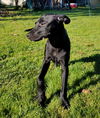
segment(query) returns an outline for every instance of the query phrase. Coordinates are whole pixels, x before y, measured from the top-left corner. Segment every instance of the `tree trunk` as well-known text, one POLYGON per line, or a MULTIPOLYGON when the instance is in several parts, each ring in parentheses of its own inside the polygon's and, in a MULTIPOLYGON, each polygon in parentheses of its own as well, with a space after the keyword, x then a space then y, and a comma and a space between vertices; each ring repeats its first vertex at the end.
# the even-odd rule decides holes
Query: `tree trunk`
POLYGON ((16 0, 15 1, 15 9, 18 10, 18 2, 20 1, 16 0))
POLYGON ((44 4, 43 0, 32 0, 33 6, 32 4, 33 8, 33 9, 38 10, 43 9, 44 8, 44 4))

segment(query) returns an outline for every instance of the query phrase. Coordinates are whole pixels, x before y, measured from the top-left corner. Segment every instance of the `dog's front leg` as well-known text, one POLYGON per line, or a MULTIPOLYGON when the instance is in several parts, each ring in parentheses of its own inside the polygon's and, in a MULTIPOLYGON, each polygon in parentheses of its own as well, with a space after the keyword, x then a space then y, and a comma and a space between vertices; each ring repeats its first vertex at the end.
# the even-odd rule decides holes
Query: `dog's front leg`
POLYGON ((61 91, 60 96, 62 103, 62 105, 66 108, 70 107, 69 106, 69 103, 67 97, 67 87, 68 73, 68 64, 64 65, 64 64, 65 63, 61 64, 62 72, 62 87, 61 91))
POLYGON ((44 78, 46 74, 50 64, 50 62, 48 62, 44 61, 41 71, 38 78, 38 99, 41 106, 45 106, 44 105, 46 99, 45 95, 45 91, 44 78))

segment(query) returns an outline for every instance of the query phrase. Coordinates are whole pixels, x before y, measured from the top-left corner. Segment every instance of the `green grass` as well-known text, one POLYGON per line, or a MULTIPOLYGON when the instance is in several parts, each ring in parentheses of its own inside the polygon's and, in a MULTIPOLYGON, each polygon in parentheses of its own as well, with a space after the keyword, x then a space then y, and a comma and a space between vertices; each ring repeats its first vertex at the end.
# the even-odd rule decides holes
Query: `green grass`
POLYGON ((64 10, 64 11, 57 10, 49 11, 44 11, 32 12, 28 10, 20 11, 9 11, 14 15, 6 17, 1 17, 0 20, 0 118, 99 118, 100 116, 100 13, 100 9, 92 10, 90 16, 88 9, 81 8, 79 9, 73 9, 72 11, 68 11, 64 10), (69 68, 68 91, 68 98, 71 104, 70 109, 66 110, 61 105, 59 97, 59 91, 61 88, 61 74, 60 67, 55 68, 55 66, 52 62, 47 74, 45 78, 46 88, 46 94, 48 103, 44 109, 39 106, 36 98, 37 92, 37 78, 40 71, 43 59, 44 50, 45 44, 47 39, 43 40, 39 42, 33 42, 29 41, 26 37, 26 32, 23 30, 33 27, 35 22, 41 15, 47 13, 51 13, 64 14, 68 15, 71 19, 71 23, 69 25, 65 25, 66 30, 67 29, 69 36, 71 40, 71 55, 69 68), (91 91, 87 93, 82 92, 83 89, 91 91))

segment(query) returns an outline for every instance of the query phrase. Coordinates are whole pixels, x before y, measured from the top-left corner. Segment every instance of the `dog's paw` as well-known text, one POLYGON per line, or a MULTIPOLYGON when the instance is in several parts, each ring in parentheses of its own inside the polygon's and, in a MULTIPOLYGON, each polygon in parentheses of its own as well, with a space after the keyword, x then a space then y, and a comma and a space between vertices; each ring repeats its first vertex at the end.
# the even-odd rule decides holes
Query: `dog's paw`
POLYGON ((40 96, 38 96, 38 101, 41 107, 45 107, 46 97, 44 94, 40 96))
POLYGON ((66 101, 62 101, 62 105, 65 109, 69 109, 70 106, 68 102, 66 101))
POLYGON ((40 103, 39 101, 39 105, 44 108, 45 106, 45 101, 41 101, 40 103))
POLYGON ((63 98, 62 100, 61 98, 62 105, 65 109, 69 109, 70 105, 68 101, 69 100, 67 100, 63 98))

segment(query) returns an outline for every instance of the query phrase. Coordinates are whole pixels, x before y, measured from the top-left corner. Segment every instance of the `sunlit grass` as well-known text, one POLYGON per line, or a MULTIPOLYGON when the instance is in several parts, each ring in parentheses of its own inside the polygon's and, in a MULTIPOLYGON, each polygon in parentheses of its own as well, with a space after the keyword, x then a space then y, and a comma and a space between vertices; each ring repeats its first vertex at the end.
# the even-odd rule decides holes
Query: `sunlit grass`
POLYGON ((91 11, 93 16, 88 16, 88 9, 75 9, 71 11, 44 11, 32 12, 24 10, 25 11, 10 11, 13 13, 19 14, 21 15, 16 15, 12 17, 1 17, 0 20, 0 78, 0 118, 19 118, 17 117, 26 118, 56 118, 99 118, 100 114, 100 73, 100 17, 98 13, 99 9, 91 11), (59 97, 59 92, 61 88, 61 71, 60 67, 55 68, 55 66, 52 62, 47 74, 45 78, 47 102, 48 103, 44 109, 39 106, 36 98, 37 92, 37 78, 40 71, 43 60, 44 50, 45 44, 47 39, 43 40, 39 42, 33 42, 29 41, 26 37, 26 32, 23 30, 33 27, 36 21, 42 14, 51 13, 64 14, 68 15, 71 19, 71 23, 68 25, 64 25, 68 33, 71 40, 71 54, 69 68, 68 91, 68 98, 70 102, 71 106, 69 110, 64 109, 61 105, 59 97), (83 89, 91 91, 87 93, 82 92, 83 89))

